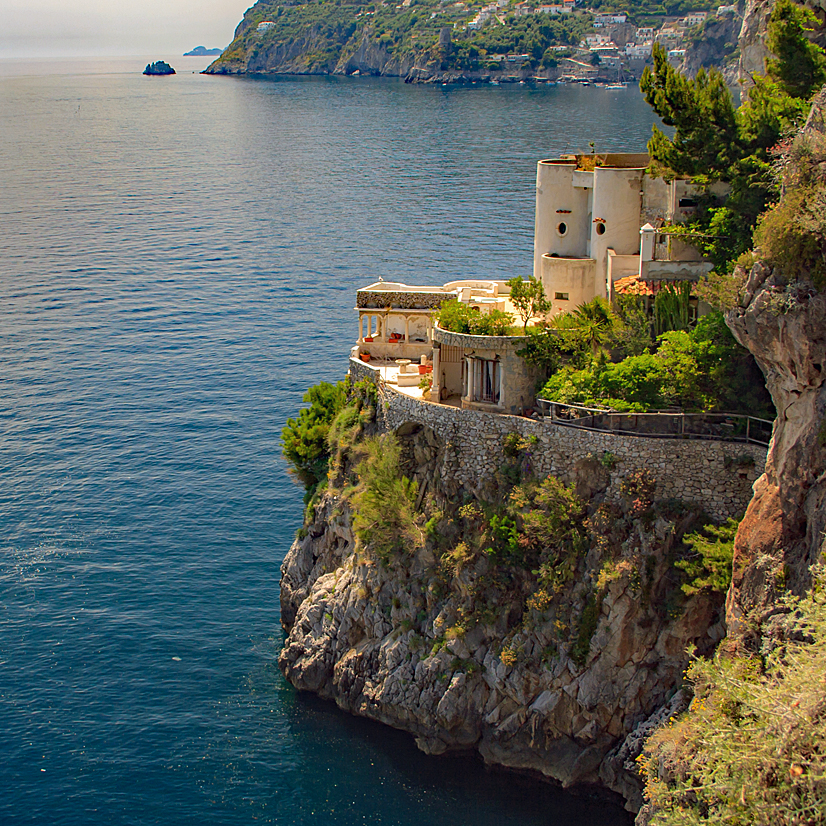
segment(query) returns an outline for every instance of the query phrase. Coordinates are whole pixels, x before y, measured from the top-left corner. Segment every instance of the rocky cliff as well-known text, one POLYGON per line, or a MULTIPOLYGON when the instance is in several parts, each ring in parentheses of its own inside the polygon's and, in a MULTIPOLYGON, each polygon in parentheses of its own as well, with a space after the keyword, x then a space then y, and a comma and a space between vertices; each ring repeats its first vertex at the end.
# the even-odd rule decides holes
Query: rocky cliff
MULTIPOLYGON (((734 638, 742 642, 759 633, 760 616, 771 614, 779 594, 787 590, 800 596, 811 586, 810 569, 826 549, 826 292, 811 279, 822 280, 807 272, 807 261, 800 257, 784 267, 758 261, 747 275, 741 269, 734 275, 744 281, 739 294, 739 305, 727 314, 726 322, 739 341, 753 353, 764 374, 778 414, 763 476, 755 484, 755 494, 735 539, 734 576, 727 600, 727 616, 734 638)), ((824 172, 826 129, 826 88, 815 97, 806 123, 794 143, 795 167, 811 166, 806 174, 799 170, 789 177, 778 211, 795 193, 801 179, 808 181, 817 212, 821 210, 826 179, 824 172)), ((815 238, 822 238, 823 214, 803 225, 815 238)))
POLYGON ((787 589, 800 595, 810 586, 810 569, 826 548, 826 296, 804 281, 789 283, 764 263, 753 266, 743 291, 741 306, 729 314, 727 321, 740 342, 751 350, 765 374, 778 414, 764 475, 755 484, 755 495, 741 524, 735 544, 734 577, 728 598, 727 611, 730 626, 737 635, 748 635, 743 618, 771 611, 779 594, 787 589))
MULTIPOLYGON (((680 587, 687 579, 674 562, 684 555, 683 534, 703 521, 699 509, 674 501, 656 501, 656 479, 643 473, 625 481, 625 504, 608 506, 602 499, 616 468, 591 456, 574 464, 565 483, 532 479, 519 454, 501 477, 488 480, 489 501, 479 500, 467 491, 443 491, 434 472, 442 445, 427 427, 400 428, 401 468, 414 481, 430 480, 426 495, 417 495, 423 537, 390 554, 364 540, 352 525, 359 517, 357 491, 370 483, 363 465, 339 458, 337 477, 308 518, 303 536, 295 541, 282 567, 282 619, 288 635, 279 665, 294 686, 334 700, 341 708, 411 732, 423 751, 476 750, 490 763, 534 772, 565 785, 599 784, 623 795, 632 811, 641 805, 641 785, 633 766, 646 732, 659 720, 682 708, 681 682, 689 645, 709 653, 724 635, 723 594, 704 587, 688 595, 680 587)), ((348 449, 359 457, 360 440, 348 449)))

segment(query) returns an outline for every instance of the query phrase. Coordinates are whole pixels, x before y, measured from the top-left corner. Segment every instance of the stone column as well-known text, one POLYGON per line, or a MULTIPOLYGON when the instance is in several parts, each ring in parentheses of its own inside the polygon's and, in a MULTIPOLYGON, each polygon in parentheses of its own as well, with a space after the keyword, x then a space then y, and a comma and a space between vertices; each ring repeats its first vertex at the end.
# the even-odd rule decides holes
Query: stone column
POLYGON ((440 347, 435 345, 432 352, 432 373, 433 381, 431 389, 431 401, 440 401, 441 397, 440 393, 441 389, 440 358, 440 347))

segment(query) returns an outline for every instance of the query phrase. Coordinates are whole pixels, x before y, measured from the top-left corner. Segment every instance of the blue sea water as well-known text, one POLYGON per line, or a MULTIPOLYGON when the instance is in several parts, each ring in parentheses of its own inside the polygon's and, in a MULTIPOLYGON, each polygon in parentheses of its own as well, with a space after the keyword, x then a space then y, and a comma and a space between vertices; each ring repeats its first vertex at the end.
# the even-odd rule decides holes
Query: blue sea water
POLYGON ((27 64, 0 61, 0 758, 0 824, 388 824, 607 826, 628 822, 618 808, 484 768, 472 759, 426 758, 406 734, 345 715, 329 704, 296 693, 279 675, 279 565, 301 520, 301 493, 289 478, 279 452, 279 431, 310 383, 341 378, 355 333, 354 290, 378 277, 436 284, 462 276, 505 277, 531 274, 535 160, 566 150, 640 150, 653 120, 638 92, 564 88, 407 86, 396 80, 323 78, 237 79, 195 75, 206 62, 168 58, 180 71, 172 78, 143 78, 145 59, 27 64))

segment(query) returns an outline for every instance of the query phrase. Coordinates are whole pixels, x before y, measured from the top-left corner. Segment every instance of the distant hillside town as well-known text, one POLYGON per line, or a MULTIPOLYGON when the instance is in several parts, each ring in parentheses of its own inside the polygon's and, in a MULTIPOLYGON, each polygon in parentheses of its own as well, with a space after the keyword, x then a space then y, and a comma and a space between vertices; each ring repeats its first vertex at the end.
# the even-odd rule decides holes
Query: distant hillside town
POLYGON ((669 63, 691 74, 700 66, 722 66, 735 55, 742 14, 737 4, 712 7, 709 0, 685 0, 676 6, 681 15, 665 15, 665 7, 641 1, 628 11, 587 6, 588 0, 563 0, 535 5, 527 0, 495 0, 484 5, 478 0, 411 0, 333 5, 317 0, 274 3, 261 0, 247 12, 228 48, 208 71, 219 73, 316 73, 398 75, 411 81, 510 80, 619 82, 640 76, 657 43, 667 50, 669 63))

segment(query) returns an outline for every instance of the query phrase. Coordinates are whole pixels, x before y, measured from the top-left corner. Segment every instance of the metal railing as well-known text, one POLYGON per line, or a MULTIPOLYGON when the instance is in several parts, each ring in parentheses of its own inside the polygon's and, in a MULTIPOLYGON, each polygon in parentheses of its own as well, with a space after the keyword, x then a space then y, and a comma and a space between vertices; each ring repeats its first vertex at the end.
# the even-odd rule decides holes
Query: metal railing
POLYGON ((768 447, 774 422, 769 420, 741 414, 723 413, 688 413, 669 411, 658 411, 642 413, 619 412, 608 408, 594 408, 542 399, 537 399, 537 404, 544 419, 558 425, 594 431, 653 438, 700 439, 750 443, 768 447))

